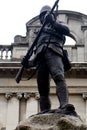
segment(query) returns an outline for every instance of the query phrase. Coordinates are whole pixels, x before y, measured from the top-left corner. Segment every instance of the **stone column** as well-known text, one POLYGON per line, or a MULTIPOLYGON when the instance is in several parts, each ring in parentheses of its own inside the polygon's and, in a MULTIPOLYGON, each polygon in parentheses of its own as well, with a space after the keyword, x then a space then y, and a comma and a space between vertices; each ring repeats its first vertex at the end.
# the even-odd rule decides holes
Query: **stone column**
POLYGON ((8 49, 5 50, 6 52, 5 60, 6 59, 8 58, 8 49))
POLYGON ((1 49, 1 59, 3 59, 3 49, 1 49))
POLYGON ((86 114, 85 118, 86 116, 86 125, 87 123, 87 93, 83 93, 83 99, 85 100, 86 104, 86 111, 85 116, 86 114))
POLYGON ((37 95, 36 93, 25 93, 24 96, 27 100, 26 107, 26 118, 27 118, 32 115, 37 114, 38 110, 38 102, 37 98, 38 100, 37 95))
POLYGON ((18 98, 20 98, 20 95, 18 94, 19 95, 11 93, 7 93, 5 96, 7 100, 8 103, 7 106, 8 104, 7 109, 7 117, 6 130, 14 130, 16 127, 19 121, 19 102, 18 98))
POLYGON ((85 50, 84 54, 85 62, 87 61, 87 26, 85 25, 80 28, 83 30, 84 34, 84 40, 83 38, 84 41, 85 48, 84 52, 85 50))

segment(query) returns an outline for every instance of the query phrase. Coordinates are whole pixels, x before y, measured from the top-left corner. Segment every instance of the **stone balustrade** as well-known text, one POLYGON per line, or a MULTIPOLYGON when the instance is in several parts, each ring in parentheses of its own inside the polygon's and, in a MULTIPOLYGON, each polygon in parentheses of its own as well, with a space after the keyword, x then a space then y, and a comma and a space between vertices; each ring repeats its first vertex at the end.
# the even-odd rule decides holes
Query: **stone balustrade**
POLYGON ((12 58, 12 46, 10 45, 0 45, 0 60, 7 60, 8 58, 8 60, 12 58))
MULTIPOLYGON (((20 60, 21 58, 21 56, 22 58, 24 54, 25 56, 27 49, 26 51, 26 47, 25 49, 23 45, 23 47, 20 46, 16 47, 13 45, 14 46, 10 45, 1 45, 0 48, 0 60, 5 60, 3 61, 7 60, 16 59, 16 58, 20 60), (20 52, 19 50, 20 47, 20 52)), ((69 58, 71 62, 85 62, 84 56, 85 58, 84 54, 85 55, 84 49, 84 45, 65 45, 64 48, 65 49, 68 51, 69 58)))

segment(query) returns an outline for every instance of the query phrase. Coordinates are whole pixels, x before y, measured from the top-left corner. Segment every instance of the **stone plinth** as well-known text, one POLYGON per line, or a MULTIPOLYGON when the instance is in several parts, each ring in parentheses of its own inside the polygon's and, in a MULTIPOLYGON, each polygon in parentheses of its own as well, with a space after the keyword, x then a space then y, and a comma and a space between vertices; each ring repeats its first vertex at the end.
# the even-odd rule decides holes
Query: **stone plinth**
POLYGON ((41 114, 32 116, 21 122, 20 123, 15 130, 86 130, 86 126, 85 126, 80 118, 72 115, 61 114, 57 113, 44 113, 46 114, 41 114))

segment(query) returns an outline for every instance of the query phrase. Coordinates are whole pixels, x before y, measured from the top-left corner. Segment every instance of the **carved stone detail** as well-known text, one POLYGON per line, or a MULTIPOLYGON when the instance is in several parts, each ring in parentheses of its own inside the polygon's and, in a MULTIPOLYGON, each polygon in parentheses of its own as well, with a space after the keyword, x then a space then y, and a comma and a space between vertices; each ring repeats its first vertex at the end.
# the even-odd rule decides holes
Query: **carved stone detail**
POLYGON ((39 93, 35 93, 35 99, 38 100, 40 99, 40 97, 39 93))
POLYGON ((85 26, 81 26, 81 28, 83 31, 87 30, 87 25, 83 25, 85 26))
POLYGON ((31 95, 30 93, 24 93, 24 99, 28 99, 32 96, 31 95))
POLYGON ((39 93, 32 92, 30 93, 24 93, 24 98, 26 99, 30 99, 28 98, 34 97, 37 101, 39 98, 39 93))
POLYGON ((32 97, 34 97, 37 101, 39 98, 39 94, 34 92, 26 93, 28 92, 23 93, 19 92, 20 93, 6 93, 5 96, 7 100, 8 100, 13 97, 15 97, 20 100, 21 99, 23 98, 27 100, 28 99, 32 97))
POLYGON ((12 96, 12 93, 6 93, 5 96, 5 97, 8 101, 12 96))
POLYGON ((17 93, 17 97, 19 100, 23 97, 22 93, 17 93))
POLYGON ((86 100, 87 100, 87 93, 85 91, 83 94, 83 99, 86 100))

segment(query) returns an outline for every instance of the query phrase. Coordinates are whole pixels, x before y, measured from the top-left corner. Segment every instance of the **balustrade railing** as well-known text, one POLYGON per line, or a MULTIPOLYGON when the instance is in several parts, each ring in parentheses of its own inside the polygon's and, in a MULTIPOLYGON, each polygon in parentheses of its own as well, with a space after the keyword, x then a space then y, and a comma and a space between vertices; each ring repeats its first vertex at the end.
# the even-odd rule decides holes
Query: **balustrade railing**
MULTIPOLYGON (((15 50, 15 46, 9 45, 0 45, 0 61, 7 60, 14 60, 14 56, 17 61, 16 55, 17 57, 19 54, 19 60, 21 56, 22 57, 23 57, 22 46, 20 46, 20 52, 19 49, 19 45, 18 47, 18 51, 17 49, 17 45, 15 50), (12 55, 15 53, 15 56, 12 55)), ((73 62, 85 62, 84 56, 85 57, 84 49, 84 45, 70 45, 72 46, 68 45, 63 47, 65 48, 63 49, 67 49, 70 61, 73 62)), ((24 46, 23 47, 24 49, 24 46)), ((26 55, 26 52, 25 53, 26 55)))
POLYGON ((0 60, 10 60, 12 57, 12 46, 10 45, 0 45, 0 60))

